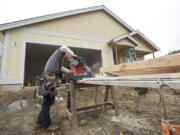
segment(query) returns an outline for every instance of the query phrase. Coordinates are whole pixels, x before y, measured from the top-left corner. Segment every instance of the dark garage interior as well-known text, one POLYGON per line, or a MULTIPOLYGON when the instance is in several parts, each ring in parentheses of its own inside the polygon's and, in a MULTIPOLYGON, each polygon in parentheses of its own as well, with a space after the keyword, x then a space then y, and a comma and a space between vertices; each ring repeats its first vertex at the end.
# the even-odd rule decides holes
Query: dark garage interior
MULTIPOLYGON (((35 85, 36 76, 42 74, 46 63, 48 59, 54 51, 60 47, 61 46, 57 46, 51 45, 41 44, 27 43, 26 45, 26 49, 25 66, 25 73, 24 80, 25 86, 29 81, 32 86, 35 85)), ((95 75, 97 73, 99 73, 99 69, 102 65, 102 63, 101 50, 87 49, 84 48, 70 47, 73 51, 75 54, 80 56, 85 57, 88 65, 91 69, 92 73, 92 75, 95 75)), ((67 67, 68 67, 68 62, 65 61, 64 66, 67 67)))

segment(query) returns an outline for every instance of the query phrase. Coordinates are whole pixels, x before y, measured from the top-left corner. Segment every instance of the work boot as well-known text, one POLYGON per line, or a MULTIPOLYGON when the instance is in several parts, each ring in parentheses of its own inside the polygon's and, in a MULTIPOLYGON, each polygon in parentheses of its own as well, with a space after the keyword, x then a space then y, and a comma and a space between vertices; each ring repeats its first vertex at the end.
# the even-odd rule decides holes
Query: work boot
POLYGON ((42 128, 41 124, 37 123, 36 124, 34 128, 36 130, 40 130, 42 128))
POLYGON ((51 125, 44 129, 45 130, 50 131, 54 131, 58 129, 59 127, 59 126, 55 124, 51 124, 51 125))

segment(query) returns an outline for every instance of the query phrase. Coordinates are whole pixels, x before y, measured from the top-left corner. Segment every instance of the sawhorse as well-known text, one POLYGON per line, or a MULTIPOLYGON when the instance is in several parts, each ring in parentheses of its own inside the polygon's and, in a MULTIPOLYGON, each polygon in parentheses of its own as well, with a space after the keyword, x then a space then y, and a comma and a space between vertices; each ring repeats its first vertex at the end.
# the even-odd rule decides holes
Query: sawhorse
POLYGON ((75 83, 70 83, 69 86, 68 90, 67 105, 67 109, 66 109, 68 117, 71 121, 72 125, 73 128, 77 128, 79 126, 78 121, 78 114, 81 114, 86 112, 90 110, 97 110, 97 108, 99 108, 103 105, 104 105, 105 108, 114 108, 115 110, 115 115, 118 116, 119 114, 119 109, 117 101, 117 97, 115 93, 114 87, 110 86, 106 86, 106 88, 104 100, 104 104, 102 104, 95 105, 81 108, 76 108, 76 104, 75 91, 77 91, 81 88, 88 87, 96 87, 97 92, 99 90, 99 86, 102 86, 100 85, 85 84, 75 83), (109 92, 111 92, 113 103, 114 104, 108 103, 109 92))

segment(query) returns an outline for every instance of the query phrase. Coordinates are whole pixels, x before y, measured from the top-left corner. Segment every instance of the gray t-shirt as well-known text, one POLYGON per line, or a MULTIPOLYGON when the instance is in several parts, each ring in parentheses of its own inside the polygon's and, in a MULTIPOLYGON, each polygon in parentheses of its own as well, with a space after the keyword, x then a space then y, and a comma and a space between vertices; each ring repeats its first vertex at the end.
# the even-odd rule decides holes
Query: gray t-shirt
POLYGON ((53 74, 59 74, 64 62, 65 57, 65 53, 60 50, 60 48, 58 49, 51 55, 46 64, 44 71, 46 73, 47 73, 55 75, 53 74))

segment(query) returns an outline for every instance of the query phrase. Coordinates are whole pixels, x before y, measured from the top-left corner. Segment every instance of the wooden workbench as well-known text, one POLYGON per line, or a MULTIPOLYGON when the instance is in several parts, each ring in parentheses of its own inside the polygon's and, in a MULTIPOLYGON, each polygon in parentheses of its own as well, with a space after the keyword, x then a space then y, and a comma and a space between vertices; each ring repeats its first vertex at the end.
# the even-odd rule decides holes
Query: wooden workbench
POLYGON ((127 87, 131 87, 150 88, 159 88, 163 86, 168 86, 168 89, 173 89, 180 90, 180 73, 175 73, 173 74, 166 74, 146 75, 131 76, 115 77, 106 77, 92 78, 88 78, 81 80, 78 81, 74 83, 70 83, 69 86, 68 96, 67 105, 67 110, 68 116, 72 123, 72 125, 74 128, 78 127, 78 116, 77 118, 78 113, 85 112, 88 110, 96 108, 101 107, 101 104, 96 105, 82 108, 76 108, 76 100, 75 91, 83 87, 95 87, 97 88, 96 90, 98 91, 98 86, 105 86, 106 88, 106 90, 104 100, 104 107, 111 106, 115 109, 115 114, 118 115, 119 115, 119 107, 118 109, 117 99, 113 86, 127 87), (113 104, 108 103, 108 97, 110 91, 112 96, 113 102, 113 104))

